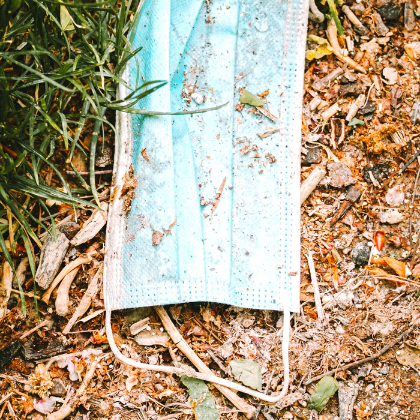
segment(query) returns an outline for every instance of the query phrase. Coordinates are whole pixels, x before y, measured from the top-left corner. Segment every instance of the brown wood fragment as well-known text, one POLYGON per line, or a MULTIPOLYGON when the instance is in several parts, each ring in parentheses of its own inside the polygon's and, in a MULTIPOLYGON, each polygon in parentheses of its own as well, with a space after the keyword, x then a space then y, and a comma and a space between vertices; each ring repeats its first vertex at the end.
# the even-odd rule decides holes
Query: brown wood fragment
POLYGON ((90 240, 99 233, 102 228, 106 224, 107 218, 108 203, 102 202, 100 206, 102 210, 95 210, 90 217, 84 224, 83 227, 75 236, 71 241, 71 243, 74 247, 82 244, 90 240))
POLYGON ((349 210, 360 197, 361 195, 361 187, 357 185, 350 187, 344 200, 337 212, 330 221, 330 230, 332 230, 333 226, 346 215, 349 210))
POLYGON ((150 159, 147 153, 146 148, 143 148, 141 151, 141 153, 144 159, 148 161, 150 161, 150 159))
POLYGON ((2 279, 1 284, 2 288, 0 291, 0 322, 7 312, 7 304, 9 300, 11 293, 12 282, 13 276, 13 272, 11 267, 7 261, 4 261, 2 269, 2 279))
POLYGON ((47 289, 55 278, 57 273, 70 245, 70 242, 64 234, 57 229, 56 233, 58 240, 54 241, 51 235, 47 236, 41 251, 40 261, 36 272, 35 279, 36 283, 43 289, 47 289))
POLYGON ((219 203, 223 190, 226 181, 226 177, 225 177, 222 182, 216 195, 216 197, 213 203, 213 205, 211 211, 211 216, 212 218, 213 214, 217 207, 219 203))
POLYGON ((82 315, 89 309, 92 299, 96 294, 98 292, 103 271, 103 263, 101 263, 94 277, 91 281, 86 291, 74 313, 72 317, 68 322, 67 326, 63 330, 63 334, 68 334, 73 326, 82 315))
POLYGON ((152 225, 150 225, 151 229, 153 230, 152 239, 152 246, 154 246, 159 245, 162 240, 164 236, 165 235, 161 232, 154 229, 152 225))

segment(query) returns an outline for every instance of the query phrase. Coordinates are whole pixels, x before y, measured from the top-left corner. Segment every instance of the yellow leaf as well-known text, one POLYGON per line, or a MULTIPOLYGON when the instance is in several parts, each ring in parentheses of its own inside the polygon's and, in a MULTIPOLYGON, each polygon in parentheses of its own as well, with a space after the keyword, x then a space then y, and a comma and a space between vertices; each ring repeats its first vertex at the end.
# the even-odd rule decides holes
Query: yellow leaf
POLYGON ((309 61, 313 61, 312 60, 321 58, 326 55, 329 55, 333 53, 331 46, 327 40, 323 38, 319 37, 315 35, 311 35, 306 39, 309 41, 314 42, 319 45, 318 46, 315 50, 307 50, 305 54, 305 58, 309 61))

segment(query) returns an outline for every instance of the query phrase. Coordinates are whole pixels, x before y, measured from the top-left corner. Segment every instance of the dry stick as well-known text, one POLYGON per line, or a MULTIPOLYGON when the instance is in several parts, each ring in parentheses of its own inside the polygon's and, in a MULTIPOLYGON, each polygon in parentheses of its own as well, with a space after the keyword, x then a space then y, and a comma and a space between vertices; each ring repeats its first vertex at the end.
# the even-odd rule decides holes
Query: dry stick
POLYGON ((377 353, 374 355, 360 360, 355 362, 350 363, 341 367, 333 369, 329 371, 310 379, 304 383, 307 385, 324 377, 324 376, 331 375, 335 373, 353 368, 362 364, 373 360, 381 356, 394 346, 406 336, 414 330, 415 326, 414 324, 413 326, 409 328, 405 331, 392 342, 384 347, 377 353))
POLYGON ((43 327, 51 322, 49 319, 46 319, 39 324, 30 330, 24 333, 20 338, 22 340, 34 332, 43 327))
POLYGON ((57 291, 56 303, 55 303, 57 315, 62 316, 66 316, 69 310, 69 293, 71 285, 79 270, 80 266, 74 269, 67 274, 63 279, 60 284, 57 291))
POLYGON ((92 298, 95 296, 99 289, 100 283, 99 285, 99 280, 102 275, 103 269, 103 263, 101 263, 94 277, 90 283, 86 291, 74 313, 72 317, 68 322, 68 323, 64 329, 62 334, 68 334, 73 326, 82 315, 89 309, 91 302, 92 298))
POLYGON ((227 376, 228 372, 226 368, 223 364, 221 360, 209 349, 208 348, 207 352, 209 355, 222 371, 223 371, 227 376))
POLYGON ((213 205, 211 211, 211 219, 213 216, 213 214, 217 207, 219 203, 223 190, 226 181, 226 177, 225 177, 222 182, 216 195, 216 197, 213 203, 213 205))
POLYGON ((312 87, 316 90, 320 90, 325 88, 329 86, 329 84, 341 75, 344 71, 341 67, 337 67, 337 68, 333 70, 333 71, 322 78, 316 81, 312 84, 312 87))
POLYGON ((420 157, 420 149, 418 150, 417 150, 415 154, 409 159, 399 171, 398 174, 400 175, 416 160, 419 155, 420 157))
MULTIPOLYGON (((94 360, 86 373, 86 374, 81 385, 77 391, 75 397, 80 398, 84 394, 89 383, 92 378, 93 378, 96 368, 100 361, 104 356, 94 360)), ((46 420, 61 420, 65 418, 71 414, 74 410, 78 404, 65 403, 58 411, 48 415, 46 420)))
MULTIPOLYGON (((95 171, 95 175, 109 174, 113 173, 113 170, 98 170, 100 171, 95 171)), ((78 173, 81 175, 89 175, 90 173, 91 172, 81 171, 78 173)), ((72 175, 76 175, 76 172, 74 171, 67 170, 66 173, 72 175)))
POLYGON ((321 324, 324 319, 324 311, 322 305, 317 279, 316 275, 315 268, 312 256, 312 252, 308 250, 308 255, 307 257, 311 276, 311 280, 313 288, 315 304, 316 306, 318 316, 318 320, 321 324))
MULTIPOLYGON (((274 368, 271 373, 265 388, 264 394, 267 394, 269 390, 273 376, 274 376, 274 368)), ((253 420, 257 420, 262 407, 262 404, 259 404, 256 409, 256 411, 252 419, 253 420)))
POLYGON ((2 271, 1 284, 2 288, 7 291, 2 295, 0 295, 0 322, 7 312, 7 305, 11 294, 10 289, 12 288, 13 272, 11 267, 7 261, 5 260, 3 264, 2 271))
POLYGON ((222 344, 224 344, 222 340, 218 337, 208 328, 199 321, 197 319, 193 318, 192 319, 193 321, 206 330, 218 341, 222 344))
POLYGON ((326 174, 325 168, 321 166, 317 166, 311 173, 305 181, 301 184, 300 191, 301 205, 309 196, 326 174))
POLYGON ((25 296, 32 298, 34 298, 34 293, 32 292, 23 292, 23 293, 18 290, 13 288, 9 288, 5 287, 0 284, 0 289, 9 290, 11 293, 22 294, 25 296))
POLYGON ((365 27, 352 11, 347 5, 342 6, 342 10, 346 15, 348 19, 352 22, 355 27, 355 31, 364 36, 368 35, 370 31, 365 27))
MULTIPOLYGON (((213 375, 212 371, 207 367, 204 363, 189 346, 175 327, 163 306, 154 306, 155 309, 162 322, 164 327, 169 334, 172 340, 175 344, 187 357, 196 367, 201 372, 209 375, 213 375)), ((226 387, 214 383, 213 385, 240 410, 246 414, 247 418, 251 419, 257 409, 247 403, 234 392, 226 387)))
POLYGON ((79 320, 79 322, 84 323, 96 317, 101 314, 105 311, 104 309, 100 309, 83 318, 79 320))
POLYGON ((359 71, 366 74, 366 69, 350 58, 350 57, 342 55, 340 46, 338 42, 337 33, 337 29, 335 23, 333 19, 328 21, 327 30, 327 37, 330 42, 332 49, 334 53, 341 62, 347 63, 350 67, 354 68, 359 71))
POLYGON ((90 255, 85 255, 87 256, 82 256, 73 261, 64 268, 53 281, 46 292, 43 294, 42 301, 49 305, 49 301, 51 294, 55 288, 60 282, 63 278, 77 267, 83 264, 88 263, 93 259, 90 255))

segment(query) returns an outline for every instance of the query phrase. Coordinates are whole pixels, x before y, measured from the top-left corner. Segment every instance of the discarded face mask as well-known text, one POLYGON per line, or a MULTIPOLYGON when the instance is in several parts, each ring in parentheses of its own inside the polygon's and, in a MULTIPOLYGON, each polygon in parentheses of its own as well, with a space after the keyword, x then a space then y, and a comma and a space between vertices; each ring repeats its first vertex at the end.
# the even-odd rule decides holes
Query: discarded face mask
MULTIPOLYGON (((105 307, 110 310, 197 301, 211 301, 251 308, 299 311, 300 245, 299 221, 300 149, 301 110, 306 33, 307 1, 290 1, 264 5, 253 1, 213 2, 210 14, 203 1, 179 2, 160 1, 144 3, 133 39, 134 48, 143 47, 136 62, 132 59, 126 71, 126 80, 133 88, 138 80, 166 80, 170 82, 134 105, 137 110, 168 111, 193 111, 225 105, 216 110, 190 115, 166 115, 156 116, 119 114, 113 189, 109 210, 104 279, 105 307), (242 112, 234 111, 244 88, 255 95, 258 103, 267 101, 265 106, 241 105, 242 112)), ((131 93, 121 84, 120 98, 131 93)))

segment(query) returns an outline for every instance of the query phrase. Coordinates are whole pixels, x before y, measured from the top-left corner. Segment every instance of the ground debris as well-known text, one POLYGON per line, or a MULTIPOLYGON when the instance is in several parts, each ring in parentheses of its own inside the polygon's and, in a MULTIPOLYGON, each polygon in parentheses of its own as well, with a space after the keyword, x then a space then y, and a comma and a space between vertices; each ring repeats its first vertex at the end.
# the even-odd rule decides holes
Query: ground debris
POLYGON ((135 190, 137 186, 137 179, 134 174, 134 168, 131 166, 128 172, 124 176, 124 183, 121 189, 119 199, 123 199, 123 210, 127 212, 131 211, 131 203, 135 196, 135 190))

